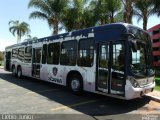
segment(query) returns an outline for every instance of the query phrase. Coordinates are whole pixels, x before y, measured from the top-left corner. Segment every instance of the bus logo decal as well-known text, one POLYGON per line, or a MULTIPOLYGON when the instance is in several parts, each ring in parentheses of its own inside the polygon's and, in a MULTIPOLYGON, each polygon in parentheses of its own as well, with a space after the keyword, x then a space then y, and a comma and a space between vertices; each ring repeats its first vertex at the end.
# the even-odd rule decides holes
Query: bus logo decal
POLYGON ((56 76, 58 71, 58 70, 55 66, 52 70, 54 76, 56 76))

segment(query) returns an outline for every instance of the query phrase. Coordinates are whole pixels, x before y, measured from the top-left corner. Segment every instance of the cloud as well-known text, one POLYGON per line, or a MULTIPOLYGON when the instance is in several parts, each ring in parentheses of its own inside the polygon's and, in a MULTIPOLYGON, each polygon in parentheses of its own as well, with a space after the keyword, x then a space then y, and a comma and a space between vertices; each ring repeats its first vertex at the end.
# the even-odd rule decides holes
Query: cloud
POLYGON ((0 51, 5 51, 5 47, 15 44, 16 44, 16 41, 15 40, 11 40, 3 39, 0 38, 0 51))

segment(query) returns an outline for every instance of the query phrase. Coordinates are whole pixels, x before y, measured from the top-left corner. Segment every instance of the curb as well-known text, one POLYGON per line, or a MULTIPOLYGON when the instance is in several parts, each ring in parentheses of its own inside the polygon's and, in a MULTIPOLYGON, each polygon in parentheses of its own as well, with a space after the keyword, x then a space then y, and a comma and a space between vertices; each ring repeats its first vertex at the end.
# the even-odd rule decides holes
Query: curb
POLYGON ((160 103, 160 97, 158 97, 150 95, 145 95, 145 97, 147 97, 155 101, 160 103))

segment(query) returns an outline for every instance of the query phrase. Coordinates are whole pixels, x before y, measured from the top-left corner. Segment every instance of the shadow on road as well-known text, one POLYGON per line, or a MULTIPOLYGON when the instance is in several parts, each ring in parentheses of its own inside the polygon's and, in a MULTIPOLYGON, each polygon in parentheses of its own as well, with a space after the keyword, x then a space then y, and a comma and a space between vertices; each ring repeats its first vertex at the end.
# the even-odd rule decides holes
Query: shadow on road
POLYGON ((116 99, 99 95, 86 92, 80 96, 73 95, 72 93, 68 91, 66 87, 61 86, 53 84, 47 82, 41 81, 31 78, 26 77, 21 79, 18 79, 14 77, 9 73, 0 73, 0 78, 9 82, 13 84, 15 84, 19 86, 46 97, 49 101, 54 101, 64 105, 70 107, 75 110, 81 112, 85 114, 94 116, 109 115, 114 115, 126 113, 136 110, 141 107, 142 107, 150 101, 149 98, 144 98, 127 101, 116 99), (39 91, 48 90, 51 89, 58 89, 58 90, 46 92, 37 92, 39 91), (89 102, 85 104, 77 105, 75 104, 88 101, 92 101, 95 100, 95 102, 89 102))

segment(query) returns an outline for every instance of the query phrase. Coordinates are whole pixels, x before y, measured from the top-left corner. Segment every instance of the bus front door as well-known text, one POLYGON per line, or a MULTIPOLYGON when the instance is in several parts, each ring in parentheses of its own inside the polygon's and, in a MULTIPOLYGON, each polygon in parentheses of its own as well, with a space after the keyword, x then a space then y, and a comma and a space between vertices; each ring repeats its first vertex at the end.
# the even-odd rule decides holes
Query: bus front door
POLYGON ((97 76, 96 87, 97 91, 103 92, 109 94, 120 95, 124 95, 124 63, 125 59, 124 54, 124 47, 122 43, 103 43, 98 45, 99 46, 97 52, 98 50, 97 69, 97 76))
POLYGON ((124 42, 116 42, 118 43, 114 43, 110 46, 112 46, 111 53, 111 70, 110 85, 111 83, 110 88, 110 93, 113 94, 122 96, 124 95, 125 85, 125 73, 124 75, 125 71, 124 73, 125 67, 125 51, 124 42))
POLYGON ((97 72, 97 90, 103 92, 108 93, 109 83, 108 84, 110 70, 109 67, 109 61, 110 63, 109 58, 110 60, 109 53, 109 44, 105 43, 101 44, 100 44, 97 51, 99 51, 97 56, 99 56, 97 62, 98 62, 97 67, 98 65, 97 72))
POLYGON ((41 48, 33 48, 32 61, 32 76, 38 78, 40 77, 41 61, 41 59, 42 57, 41 58, 42 50, 41 48))

